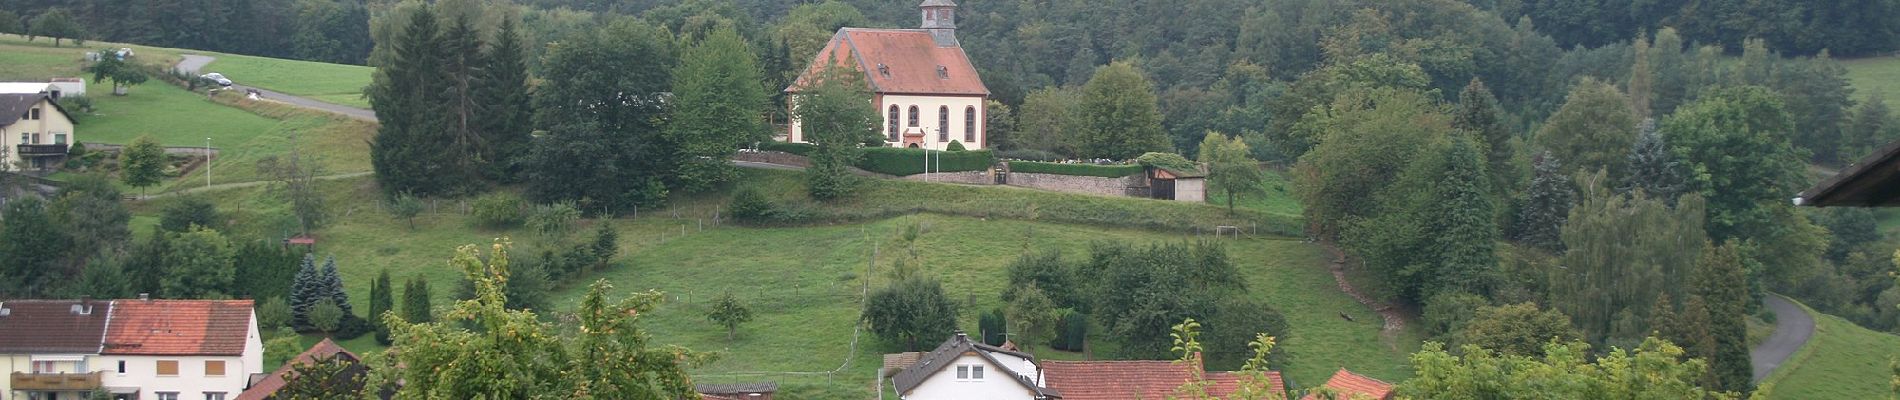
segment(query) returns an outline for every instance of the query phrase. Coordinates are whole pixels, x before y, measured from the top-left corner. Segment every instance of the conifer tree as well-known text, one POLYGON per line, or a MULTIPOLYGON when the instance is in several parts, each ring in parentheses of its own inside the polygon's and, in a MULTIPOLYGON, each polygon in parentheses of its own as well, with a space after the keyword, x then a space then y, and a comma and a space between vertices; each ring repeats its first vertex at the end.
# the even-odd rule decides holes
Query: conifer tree
POLYGON ((444 194, 447 190, 434 184, 437 174, 442 174, 449 165, 441 165, 437 156, 443 153, 434 139, 446 128, 442 116, 444 94, 448 89, 449 78, 444 73, 445 48, 432 7, 425 4, 416 8, 406 24, 390 43, 381 44, 391 48, 389 61, 377 65, 374 81, 368 92, 370 102, 379 120, 379 129, 371 141, 370 153, 372 164, 381 187, 391 193, 409 193, 422 196, 444 194))
POLYGON ((389 333, 387 325, 382 322, 382 315, 387 312, 393 310, 394 304, 390 274, 388 269, 384 269, 373 282, 370 295, 370 323, 374 327, 377 341, 385 345, 389 344, 389 333))
POLYGON ((319 299, 326 298, 333 299, 346 316, 355 315, 343 286, 340 276, 337 269, 334 255, 327 257, 319 278, 320 285, 318 293, 319 299))
POLYGON ((513 18, 504 17, 487 49, 477 91, 484 109, 479 114, 479 131, 485 144, 483 158, 488 164, 486 170, 488 178, 504 181, 512 181, 520 171, 519 158, 530 147, 532 107, 528 84, 529 77, 523 40, 513 18))
POLYGON ((1468 138, 1455 138, 1448 152, 1443 177, 1433 189, 1438 192, 1431 204, 1437 209, 1429 216, 1428 229, 1440 267, 1429 275, 1438 279, 1433 292, 1461 291, 1475 293, 1486 293, 1487 288, 1483 278, 1498 265, 1494 245, 1499 236, 1493 217, 1496 207, 1485 179, 1486 173, 1483 157, 1468 138))
POLYGON ((1576 189, 1560 163, 1550 152, 1546 151, 1533 160, 1533 177, 1525 195, 1525 203, 1516 222, 1516 237, 1520 242, 1555 253, 1562 251, 1561 230, 1576 199, 1576 189))
POLYGON ((1629 160, 1629 173, 1619 187, 1620 191, 1626 194, 1641 190, 1647 197, 1671 203, 1686 190, 1685 174, 1680 162, 1656 127, 1655 121, 1652 119, 1643 121, 1639 127, 1640 132, 1629 160))
POLYGON ((1720 389, 1741 392, 1748 390, 1751 382, 1752 368, 1747 340, 1746 314, 1750 297, 1741 258, 1736 245, 1731 243, 1720 246, 1711 246, 1705 249, 1697 273, 1695 285, 1697 295, 1707 302, 1709 335, 1712 341, 1709 358, 1713 379, 1720 389))
POLYGON ((431 185, 451 190, 450 186, 478 183, 482 165, 487 162, 484 138, 479 132, 481 115, 487 112, 477 93, 481 85, 480 72, 487 64, 478 33, 465 14, 455 14, 442 32, 441 43, 444 47, 443 72, 447 79, 443 94, 445 123, 441 136, 435 138, 434 151, 427 155, 447 169, 427 178, 434 181, 431 185))
POLYGON ((1502 112, 1495 97, 1482 81, 1474 77, 1459 95, 1459 104, 1453 119, 1453 127, 1472 133, 1485 144, 1485 158, 1487 170, 1490 172, 1492 188, 1501 192, 1509 189, 1517 179, 1516 170, 1511 164, 1516 155, 1511 141, 1513 134, 1502 122, 1502 112))
POLYGON ((423 276, 418 275, 405 283, 402 311, 403 320, 413 323, 425 323, 434 321, 432 312, 428 282, 423 276))
POLYGON ((741 144, 766 138, 767 129, 761 117, 768 101, 757 60, 735 30, 727 26, 711 33, 699 43, 684 52, 678 71, 674 76, 671 116, 665 131, 666 140, 676 153, 670 155, 676 162, 676 177, 686 191, 702 191, 737 178, 739 172, 728 160, 741 144))
POLYGON ((307 253, 303 258, 291 286, 289 299, 292 317, 291 324, 298 329, 305 329, 310 326, 309 313, 311 309, 324 296, 319 293, 323 285, 320 274, 315 264, 315 256, 307 253))

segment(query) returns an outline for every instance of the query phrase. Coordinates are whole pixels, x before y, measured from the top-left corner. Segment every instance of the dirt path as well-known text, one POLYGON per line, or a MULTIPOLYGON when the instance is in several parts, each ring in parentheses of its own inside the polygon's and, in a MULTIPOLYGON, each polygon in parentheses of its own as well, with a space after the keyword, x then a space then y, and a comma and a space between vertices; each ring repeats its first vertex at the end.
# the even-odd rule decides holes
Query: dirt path
POLYGON ((1815 329, 1815 320, 1805 310, 1783 296, 1771 294, 1763 298, 1763 304, 1775 313, 1776 321, 1776 329, 1770 337, 1750 352, 1753 369, 1753 381, 1758 382, 1770 375, 1784 362, 1809 341, 1815 329))
MULTIPOLYGON (((219 190, 253 187, 269 184, 276 181, 251 181, 243 182, 227 183, 196 187, 177 191, 141 196, 137 196, 137 200, 146 200, 219 190)), ((370 175, 374 173, 366 171, 322 176, 313 178, 320 180, 331 180, 352 178, 370 175)))
MULTIPOLYGON (((262 99, 281 102, 301 107, 319 110, 343 115, 373 122, 378 121, 374 112, 371 110, 341 105, 290 95, 266 89, 241 85, 233 85, 232 87, 239 90, 258 90, 262 99)), ((178 63, 175 69, 186 73, 196 74, 207 65, 215 61, 215 57, 200 55, 188 55, 182 55, 183 60, 178 63)))
POLYGON ((1353 287, 1346 277, 1346 264, 1348 260, 1342 251, 1335 244, 1328 242, 1318 243, 1324 248, 1332 259, 1329 263, 1329 268, 1340 290, 1353 298, 1360 303, 1372 309, 1383 318, 1382 335, 1388 339, 1395 338, 1404 328, 1405 322, 1403 316, 1394 306, 1372 298, 1353 287))

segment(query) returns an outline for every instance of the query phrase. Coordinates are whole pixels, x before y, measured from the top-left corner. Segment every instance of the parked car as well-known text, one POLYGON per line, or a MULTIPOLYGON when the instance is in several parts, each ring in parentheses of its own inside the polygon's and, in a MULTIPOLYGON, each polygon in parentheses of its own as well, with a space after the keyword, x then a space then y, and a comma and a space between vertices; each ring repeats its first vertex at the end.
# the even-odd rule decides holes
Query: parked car
POLYGON ((202 78, 215 82, 221 86, 225 87, 229 87, 233 85, 232 81, 227 78, 220 73, 215 72, 202 75, 202 78))
POLYGON ((134 51, 130 48, 121 48, 116 51, 116 55, 118 59, 123 60, 129 57, 134 57, 135 55, 134 51))

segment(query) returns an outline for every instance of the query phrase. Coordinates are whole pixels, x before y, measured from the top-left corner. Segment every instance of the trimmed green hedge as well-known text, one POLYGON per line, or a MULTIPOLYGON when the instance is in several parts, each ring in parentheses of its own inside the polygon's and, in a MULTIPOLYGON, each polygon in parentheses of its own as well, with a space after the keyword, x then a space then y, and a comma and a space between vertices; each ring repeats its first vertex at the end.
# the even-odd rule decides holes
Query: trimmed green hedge
POLYGON ((1125 177, 1141 173, 1144 168, 1140 165, 1103 165, 1072 163, 1056 163, 1025 161, 1010 161, 1008 165, 1012 173, 1034 173, 1115 178, 1125 177))
POLYGON ((891 175, 904 176, 924 173, 924 155, 928 152, 934 172, 954 172, 987 170, 994 162, 993 153, 989 150, 959 151, 933 151, 908 148, 874 147, 864 149, 863 155, 856 166, 862 170, 891 175))
POLYGON ((773 141, 768 141, 761 145, 760 150, 769 151, 776 151, 803 156, 808 156, 811 152, 815 150, 816 146, 808 143, 793 143, 773 141))

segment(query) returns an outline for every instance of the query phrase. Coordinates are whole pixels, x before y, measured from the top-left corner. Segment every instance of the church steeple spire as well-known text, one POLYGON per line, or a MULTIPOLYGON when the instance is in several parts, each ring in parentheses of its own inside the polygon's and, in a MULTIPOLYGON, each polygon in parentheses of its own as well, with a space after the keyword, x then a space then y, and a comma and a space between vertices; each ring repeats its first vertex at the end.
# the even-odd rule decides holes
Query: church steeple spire
POLYGON ((924 0, 920 5, 922 22, 920 27, 929 31, 937 45, 943 47, 957 47, 958 43, 955 34, 956 27, 955 22, 955 10, 957 6, 952 0, 924 0))

